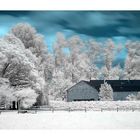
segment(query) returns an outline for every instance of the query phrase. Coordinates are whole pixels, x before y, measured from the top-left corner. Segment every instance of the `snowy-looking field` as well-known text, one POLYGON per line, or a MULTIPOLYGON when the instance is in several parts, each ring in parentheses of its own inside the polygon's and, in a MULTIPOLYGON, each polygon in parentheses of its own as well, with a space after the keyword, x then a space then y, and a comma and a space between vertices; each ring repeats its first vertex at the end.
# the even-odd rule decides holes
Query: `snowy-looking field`
POLYGON ((18 114, 17 111, 6 112, 2 112, 0 115, 0 129, 40 129, 44 128, 49 129, 56 129, 75 128, 88 129, 92 128, 94 129, 99 128, 120 129, 118 128, 125 129, 135 129, 139 128, 140 130, 140 102, 138 101, 106 101, 82 102, 70 102, 54 101, 50 101, 50 105, 55 108, 51 111, 45 111, 45 107, 44 106, 44 111, 38 110, 36 114, 32 114, 33 112, 23 114, 21 113, 18 114), (70 108, 72 110, 66 110, 70 108), (101 113, 101 108, 103 108, 103 109, 101 113), (85 108, 86 106, 86 110, 84 110, 85 108), (118 110, 115 108, 119 108, 118 110), (57 110, 62 110, 60 111, 57 110))
POLYGON ((48 112, 43 111, 45 112, 39 112, 36 114, 19 114, 16 112, 3 112, 0 116, 0 129, 45 129, 43 128, 50 129, 70 129, 74 128, 83 129, 140 129, 140 112, 125 112, 107 111, 103 112, 87 111, 89 112, 79 111, 70 112, 64 111, 57 111, 52 113, 51 111, 46 111, 48 112))

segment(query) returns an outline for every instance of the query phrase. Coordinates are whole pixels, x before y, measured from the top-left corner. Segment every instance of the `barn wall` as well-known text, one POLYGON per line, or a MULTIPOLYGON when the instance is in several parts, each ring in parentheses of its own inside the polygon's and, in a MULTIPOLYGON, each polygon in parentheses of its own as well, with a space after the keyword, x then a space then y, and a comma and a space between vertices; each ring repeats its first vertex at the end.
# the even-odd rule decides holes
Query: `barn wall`
POLYGON ((126 100, 126 98, 127 96, 132 94, 137 95, 137 92, 114 92, 113 95, 113 97, 115 101, 120 100, 126 100))
POLYGON ((74 101, 76 99, 80 100, 83 99, 87 100, 90 99, 98 100, 99 96, 98 98, 98 91, 86 83, 87 82, 82 81, 80 82, 71 88, 67 91, 67 99, 68 103, 70 101, 74 101))

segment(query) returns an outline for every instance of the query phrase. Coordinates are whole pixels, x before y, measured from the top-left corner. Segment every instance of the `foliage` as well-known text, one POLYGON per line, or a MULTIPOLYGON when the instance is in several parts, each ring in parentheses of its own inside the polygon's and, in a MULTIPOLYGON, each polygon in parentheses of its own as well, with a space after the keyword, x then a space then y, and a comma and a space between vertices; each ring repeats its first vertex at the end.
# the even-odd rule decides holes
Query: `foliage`
POLYGON ((101 84, 99 95, 100 100, 105 101, 112 101, 113 99, 113 90, 111 86, 112 85, 110 85, 106 82, 103 83, 105 84, 101 84))
POLYGON ((36 101, 37 96, 38 96, 33 89, 29 88, 21 88, 23 89, 16 90, 13 94, 13 95, 16 99, 16 101, 20 102, 20 107, 27 108, 31 107, 36 101))

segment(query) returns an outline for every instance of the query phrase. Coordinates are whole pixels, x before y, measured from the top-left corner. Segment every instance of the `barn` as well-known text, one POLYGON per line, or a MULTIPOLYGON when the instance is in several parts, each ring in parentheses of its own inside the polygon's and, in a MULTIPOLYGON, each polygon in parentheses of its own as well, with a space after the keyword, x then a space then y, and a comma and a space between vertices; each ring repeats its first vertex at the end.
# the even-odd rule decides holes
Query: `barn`
MULTIPOLYGON (((104 81, 105 80, 92 80, 88 81, 81 81, 73 86, 67 90, 67 100, 68 102, 75 101, 95 101, 99 100, 99 91, 102 83, 103 85, 104 81)), ((137 94, 140 90, 140 80, 106 80, 107 83, 110 84, 113 90, 113 97, 114 101, 121 100, 126 100, 126 97, 131 94, 137 95, 137 94)))

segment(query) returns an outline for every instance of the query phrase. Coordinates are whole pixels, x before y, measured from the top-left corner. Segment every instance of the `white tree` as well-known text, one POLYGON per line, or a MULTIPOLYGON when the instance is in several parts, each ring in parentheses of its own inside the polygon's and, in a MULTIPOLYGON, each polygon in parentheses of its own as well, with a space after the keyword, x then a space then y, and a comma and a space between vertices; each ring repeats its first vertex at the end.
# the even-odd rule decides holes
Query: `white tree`
POLYGON ((58 98, 62 100, 63 99, 65 98, 65 94, 66 90, 72 86, 72 84, 71 79, 67 79, 65 78, 65 74, 62 70, 58 69, 57 69, 53 75, 53 78, 51 82, 51 87, 50 94, 51 98, 55 99, 59 99, 58 98))
POLYGON ((112 69, 112 65, 114 54, 114 46, 115 48, 114 42, 110 39, 108 39, 106 43, 106 46, 104 52, 105 50, 105 55, 104 53, 105 57, 105 65, 108 71, 110 71, 111 67, 112 69))
POLYGON ((123 71, 121 67, 119 66, 121 65, 119 65, 112 67, 108 72, 108 70, 106 66, 102 67, 101 72, 103 76, 103 79, 112 80, 118 80, 122 79, 123 75, 123 71))
POLYGON ((137 95, 131 94, 126 97, 126 100, 133 101, 135 101, 140 100, 140 93, 139 91, 137 95))
POLYGON ((137 99, 136 95, 132 94, 128 95, 126 98, 126 100, 131 101, 136 101, 137 99))
POLYGON ((124 79, 128 79, 131 80, 136 79, 134 80, 139 79, 140 79, 140 58, 139 60, 140 56, 140 42, 138 41, 134 42, 130 41, 128 41, 126 45, 127 50, 128 54, 127 52, 127 57, 125 62, 124 75, 124 79))
POLYGON ((58 32, 56 35, 56 42, 55 42, 53 47, 54 51, 55 63, 55 67, 63 67, 64 66, 64 62, 65 56, 63 49, 66 47, 67 43, 67 42, 64 35, 62 33, 58 32))
POLYGON ((52 79, 53 77, 53 73, 55 68, 54 59, 53 55, 51 54, 47 54, 46 57, 46 62, 43 63, 44 67, 44 73, 45 81, 49 83, 52 79))
POLYGON ((72 69, 70 70, 71 78, 71 79, 73 83, 77 83, 79 80, 79 75, 80 73, 78 69, 78 65, 79 57, 81 52, 80 51, 81 47, 83 47, 83 43, 81 39, 80 40, 79 36, 73 36, 69 38, 68 41, 68 45, 70 52, 70 59, 69 57, 70 66, 68 66, 72 69))
POLYGON ((113 90, 111 86, 111 85, 106 82, 103 83, 105 84, 101 84, 99 95, 100 100, 103 101, 112 101, 113 99, 113 90))
POLYGON ((87 56, 89 60, 88 70, 89 72, 87 74, 90 80, 91 79, 98 79, 99 77, 100 72, 98 71, 100 71, 97 66, 97 64, 101 62, 102 60, 103 62, 102 58, 103 50, 102 51, 102 46, 101 46, 102 44, 93 39, 91 39, 87 42, 86 43, 86 49, 88 50, 87 52, 87 56))
POLYGON ((9 79, 11 85, 15 85, 15 86, 27 84, 31 84, 30 81, 30 75, 31 71, 37 71, 36 68, 35 64, 36 58, 30 51, 24 48, 24 46, 21 41, 17 39, 17 38, 10 35, 7 36, 0 40, 0 51, 3 56, 3 62, 1 66, 1 77, 4 77, 9 79))
POLYGON ((37 33, 36 29, 29 24, 27 23, 18 23, 18 24, 14 26, 11 30, 11 33, 19 39, 20 39, 23 44, 24 44, 25 48, 30 49, 32 53, 36 55, 38 57, 42 58, 41 61, 41 62, 44 61, 44 57, 47 51, 47 46, 45 44, 44 40, 44 36, 40 34, 37 33))
POLYGON ((5 78, 0 78, 0 106, 4 106, 6 108, 11 105, 11 103, 14 99, 14 98, 13 94, 14 90, 11 86, 10 88, 9 81, 9 80, 5 78))
POLYGON ((13 95, 16 99, 16 100, 19 104, 19 108, 28 108, 32 106, 36 101, 38 94, 36 94, 34 90, 30 88, 21 88, 23 89, 19 89, 14 92, 13 95))
POLYGON ((92 64, 92 65, 93 66, 89 65, 88 66, 86 73, 87 80, 98 80, 99 79, 100 71, 98 67, 97 66, 92 64))
POLYGON ((138 92, 137 97, 136 95, 137 100, 140 100, 140 92, 138 92))
POLYGON ((88 55, 92 63, 94 64, 101 60, 102 55, 103 51, 102 48, 102 44, 93 39, 90 39, 87 43, 86 41, 86 46, 88 50, 88 55))
POLYGON ((0 77, 2 77, 3 73, 2 74, 4 66, 7 61, 8 57, 7 59, 6 55, 1 52, 0 53, 0 77))
POLYGON ((105 44, 105 46, 103 50, 104 58, 105 65, 102 70, 103 71, 104 79, 105 80, 109 80, 110 79, 110 75, 112 67, 112 64, 114 56, 114 42, 110 39, 108 39, 105 44))
MULTIPOLYGON (((50 90, 47 88, 50 95, 56 98, 64 98, 66 89, 68 89, 72 84, 77 82, 88 78, 89 66, 89 58, 86 56, 88 56, 86 53, 82 52, 82 49, 84 45, 83 41, 77 36, 74 36, 67 39, 65 37, 62 33, 57 33, 57 37, 56 42, 55 42, 53 47, 54 49, 54 70, 52 70, 52 75, 53 73, 52 79, 48 85, 50 88, 51 86, 50 90), (70 51, 67 52, 63 51, 64 48, 66 48, 70 51)), ((47 68, 48 70, 48 67, 47 68)))
POLYGON ((67 47, 68 46, 70 51, 69 60, 69 65, 68 63, 69 70, 69 74, 70 72, 72 82, 75 83, 80 82, 78 81, 83 80, 91 78, 91 75, 90 77, 89 72, 91 72, 91 66, 90 59, 87 52, 85 51, 86 46, 83 40, 78 36, 73 36, 68 39, 67 47))
POLYGON ((11 33, 21 40, 25 46, 25 48, 27 48, 34 47, 34 40, 36 33, 35 27, 34 29, 30 24, 26 23, 18 23, 18 24, 14 26, 11 30, 11 33))
MULTIPOLYGON (((37 33, 36 29, 29 24, 27 23, 20 23, 16 25, 11 29, 11 33, 13 34, 22 41, 25 47, 26 48, 30 50, 31 50, 32 53, 36 55, 37 59, 36 67, 39 72, 39 76, 42 77, 42 81, 43 79, 45 74, 44 75, 45 69, 44 63, 46 63, 47 59, 46 60, 46 55, 48 55, 47 48, 46 44, 45 46, 44 38, 43 36, 37 33)), ((43 95, 48 93, 43 93, 43 91, 45 91, 47 84, 45 84, 43 88, 42 86, 42 91, 41 95, 42 95, 41 99, 45 100, 42 98, 48 95, 43 95)), ((48 82, 45 79, 44 80, 44 81, 48 82)))
POLYGON ((0 68, 1 73, 1 77, 8 78, 10 82, 10 85, 15 87, 18 88, 25 88, 30 87, 35 89, 37 91, 35 92, 41 93, 41 96, 44 89, 44 85, 45 80, 42 75, 42 77, 41 77, 38 69, 38 65, 36 56, 32 54, 32 53, 29 49, 25 49, 25 48, 22 42, 14 36, 13 35, 9 35, 0 40, 0 55, 3 61, 1 61, 0 68))
POLYGON ((108 79, 113 80, 121 80, 123 77, 123 71, 120 65, 119 65, 112 67, 110 75, 110 78, 108 79))
POLYGON ((123 71, 119 64, 114 66, 113 65, 113 60, 114 60, 116 55, 121 51, 121 48, 120 47, 116 47, 114 42, 110 39, 109 38, 106 42, 106 43, 103 49, 102 50, 103 52, 101 53, 103 53, 105 65, 101 68, 101 75, 102 79, 107 80, 117 80, 122 79, 123 75, 123 71))

